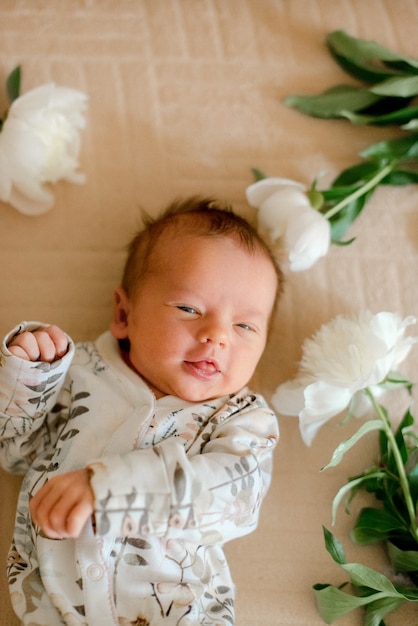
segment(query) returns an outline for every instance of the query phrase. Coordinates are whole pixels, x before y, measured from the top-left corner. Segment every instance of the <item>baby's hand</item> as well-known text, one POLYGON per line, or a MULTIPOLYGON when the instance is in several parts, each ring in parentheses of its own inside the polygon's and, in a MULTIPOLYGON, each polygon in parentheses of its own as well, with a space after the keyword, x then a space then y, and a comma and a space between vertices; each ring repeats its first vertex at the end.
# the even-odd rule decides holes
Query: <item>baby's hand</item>
POLYGON ((54 539, 78 538, 86 522, 94 511, 94 495, 90 483, 89 470, 81 469, 54 477, 43 485, 30 502, 30 509, 33 521, 39 526, 47 537, 54 539))
POLYGON ((56 326, 52 325, 32 332, 27 331, 17 335, 11 340, 7 347, 12 354, 25 360, 32 361, 42 361, 51 363, 63 357, 67 351, 68 347, 68 339, 66 334, 56 326))

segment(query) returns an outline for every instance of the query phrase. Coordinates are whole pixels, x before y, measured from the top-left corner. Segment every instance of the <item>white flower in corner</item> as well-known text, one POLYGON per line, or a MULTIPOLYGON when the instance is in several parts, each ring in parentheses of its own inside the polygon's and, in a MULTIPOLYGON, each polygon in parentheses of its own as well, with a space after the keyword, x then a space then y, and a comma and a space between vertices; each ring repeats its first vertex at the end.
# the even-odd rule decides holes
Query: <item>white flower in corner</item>
MULTIPOLYGON (((328 324, 323 325, 313 338, 305 340, 302 349, 303 353, 298 374, 295 379, 279 386, 274 395, 272 401, 276 409, 284 415, 298 415, 301 434, 305 444, 310 445, 318 430, 324 423, 348 407, 352 400, 356 401, 362 390, 382 384, 390 372, 396 370, 398 366, 406 357, 418 337, 404 337, 405 328, 416 322, 416 318, 410 316, 403 320, 396 314, 384 312, 373 315, 368 311, 350 318, 338 316, 328 324)), ((353 412, 359 414, 354 405, 353 412)))
POLYGON ((329 221, 320 213, 312 207, 306 192, 306 188, 301 184, 291 180, 279 178, 265 178, 249 186, 246 191, 247 199, 250 205, 258 209, 258 221, 260 233, 268 232, 274 251, 277 252, 276 246, 285 250, 288 258, 289 267, 290 271, 302 271, 308 269, 320 258, 326 255, 329 249, 331 239, 329 221))
POLYGON ((9 203, 21 212, 28 215, 35 215, 45 212, 53 206, 54 196, 44 184, 55 183, 61 179, 76 183, 83 183, 86 177, 78 171, 79 163, 80 138, 79 131, 85 126, 84 111, 87 105, 87 95, 74 89, 48 84, 34 89, 13 101, 0 133, 0 200, 9 203))

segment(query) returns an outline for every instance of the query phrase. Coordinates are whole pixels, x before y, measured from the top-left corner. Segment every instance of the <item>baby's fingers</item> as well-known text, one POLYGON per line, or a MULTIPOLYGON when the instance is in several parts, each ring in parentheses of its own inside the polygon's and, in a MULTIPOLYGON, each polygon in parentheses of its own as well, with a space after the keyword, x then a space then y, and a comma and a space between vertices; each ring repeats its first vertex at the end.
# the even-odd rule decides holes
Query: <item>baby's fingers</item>
POLYGON ((74 538, 78 538, 80 535, 87 521, 93 515, 93 507, 90 501, 86 498, 76 504, 67 516, 65 530, 67 537, 74 538))
POLYGON ((89 480, 89 474, 87 470, 78 470, 51 479, 40 489, 30 502, 30 508, 33 521, 43 530, 44 534, 53 539, 77 538, 89 517, 94 513, 94 497, 89 480))
POLYGON ((62 538, 62 534, 65 529, 66 509, 66 504, 61 491, 55 488, 56 486, 53 481, 46 483, 41 489, 31 500, 30 505, 31 515, 33 520, 43 531, 47 536, 53 539, 62 538))
POLYGON ((25 360, 34 361, 52 362, 60 358, 67 352, 68 346, 68 339, 66 334, 56 326, 50 326, 33 332, 26 331, 14 337, 7 347, 11 353, 25 360))
POLYGON ((41 353, 37 337, 34 333, 26 331, 14 337, 8 345, 9 351, 16 356, 25 360, 32 361, 36 361, 40 360, 41 353))
POLYGON ((49 341, 46 341, 46 346, 47 350, 51 350, 51 343, 54 347, 54 351, 55 359, 58 359, 65 355, 68 349, 68 338, 66 334, 58 327, 54 325, 50 325, 41 331, 36 331, 35 334, 38 332, 42 332, 47 334, 49 338, 49 341))

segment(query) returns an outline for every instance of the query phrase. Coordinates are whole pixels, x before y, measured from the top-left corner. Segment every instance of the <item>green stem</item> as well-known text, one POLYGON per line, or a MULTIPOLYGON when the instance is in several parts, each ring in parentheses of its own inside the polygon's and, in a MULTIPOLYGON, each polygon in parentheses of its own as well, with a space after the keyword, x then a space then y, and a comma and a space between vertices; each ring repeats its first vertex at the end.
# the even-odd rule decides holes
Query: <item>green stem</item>
POLYGON ((415 509, 409 486, 404 464, 402 458, 396 439, 389 422, 381 407, 376 400, 373 394, 369 388, 365 388, 364 390, 366 394, 370 399, 377 415, 384 425, 384 430, 391 448, 398 472, 401 489, 402 490, 410 521, 410 530, 416 541, 418 541, 418 529, 415 509))
POLYGON ((381 180, 391 172, 397 164, 398 160, 393 160, 381 170, 379 170, 377 174, 366 183, 327 211, 323 216, 327 219, 331 218, 347 205, 367 193, 379 184, 381 180))

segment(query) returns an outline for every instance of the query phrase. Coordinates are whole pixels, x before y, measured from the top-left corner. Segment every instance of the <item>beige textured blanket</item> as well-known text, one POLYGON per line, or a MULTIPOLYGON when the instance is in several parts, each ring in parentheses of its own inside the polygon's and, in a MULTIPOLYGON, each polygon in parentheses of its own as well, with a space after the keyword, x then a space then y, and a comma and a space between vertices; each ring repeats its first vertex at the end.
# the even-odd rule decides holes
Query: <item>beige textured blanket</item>
MULTIPOLYGON (((82 135, 82 169, 88 177, 85 185, 55 184, 56 203, 51 211, 39 217, 26 217, 8 205, 0 204, 2 242, 0 255, 1 335, 22 319, 36 319, 61 325, 77 340, 95 337, 108 326, 114 286, 118 284, 126 243, 140 222, 139 206, 155 213, 174 197, 190 194, 216 195, 229 201, 244 215, 253 219, 256 213, 246 204, 245 189, 252 181, 251 167, 257 166, 270 175, 292 178, 308 184, 323 170, 324 184, 357 159, 357 154, 371 142, 397 135, 394 129, 354 127, 343 121, 323 121, 307 117, 283 105, 283 97, 296 93, 315 93, 347 78, 325 49, 324 38, 328 32, 343 28, 356 37, 372 39, 401 52, 417 56, 418 0, 127 0, 2 0, 0 7, 0 84, 17 64, 23 65, 23 91, 50 81, 80 89, 89 95, 88 125, 82 135)), ((277 451, 274 480, 263 509, 258 531, 245 539, 230 543, 228 552, 238 591, 237 626, 321 626, 311 587, 316 582, 343 582, 344 575, 324 550, 321 525, 331 526, 331 499, 348 476, 362 470, 377 442, 372 434, 338 468, 319 474, 341 436, 337 429, 325 429, 309 449, 301 442, 296 419, 280 418, 281 440, 277 451)), ((328 256, 306 272, 289 276, 270 345, 255 376, 254 385, 270 398, 277 385, 294 374, 302 340, 334 315, 363 309, 396 311, 404 316, 418 313, 418 233, 417 186, 379 189, 349 233, 358 239, 348 248, 333 248, 328 256)), ((1 473, 0 560, 4 564, 11 535, 19 480, 1 473)), ((344 543, 349 559, 386 567, 381 549, 356 548, 347 537, 353 520, 341 510, 334 531, 344 543)), ((0 596, 0 625, 15 626, 2 565, 0 596)), ((418 608, 408 608, 388 618, 388 626, 412 626, 418 624, 418 608)), ((408 374, 417 381, 418 349, 408 358, 408 374)), ((360 611, 340 620, 341 626, 361 626, 360 611)), ((6 106, 5 93, 0 91, 0 110, 6 106)))

